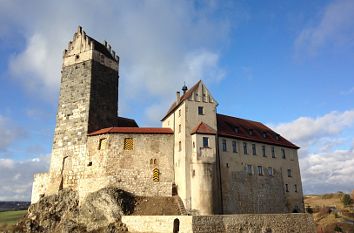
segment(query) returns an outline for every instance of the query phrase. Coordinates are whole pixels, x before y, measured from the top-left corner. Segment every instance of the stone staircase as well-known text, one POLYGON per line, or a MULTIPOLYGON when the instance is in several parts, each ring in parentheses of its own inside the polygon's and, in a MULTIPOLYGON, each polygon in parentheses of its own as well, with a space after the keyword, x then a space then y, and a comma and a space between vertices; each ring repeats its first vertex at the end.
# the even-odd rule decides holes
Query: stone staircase
POLYGON ((186 215, 188 214, 184 206, 182 199, 177 195, 175 197, 174 195, 175 201, 175 202, 177 205, 179 212, 180 215, 186 215))

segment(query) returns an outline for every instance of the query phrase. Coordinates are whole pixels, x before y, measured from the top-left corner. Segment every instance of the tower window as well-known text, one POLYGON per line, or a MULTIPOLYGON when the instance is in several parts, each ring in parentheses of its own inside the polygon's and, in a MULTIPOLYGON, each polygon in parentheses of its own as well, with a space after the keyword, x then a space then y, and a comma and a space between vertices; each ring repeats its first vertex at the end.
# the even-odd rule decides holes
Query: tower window
POLYGON ((248 154, 247 147, 247 143, 245 142, 244 141, 243 146, 244 154, 248 154))
POLYGON ((205 148, 209 147, 209 138, 207 137, 203 137, 203 147, 205 148))
POLYGON ((285 184, 286 192, 289 192, 288 184, 285 184))
POLYGON ((178 132, 181 133, 181 124, 179 124, 178 128, 178 132))
POLYGON ((296 183, 294 186, 295 193, 296 192, 298 192, 296 183))
POLYGON ((181 114, 181 109, 179 109, 178 111, 178 115, 180 118, 181 114))
POLYGON ((256 144, 252 144, 252 154, 255 155, 256 155, 256 144))
POLYGON ((133 142, 133 138, 125 138, 124 141, 124 150, 133 150, 133 145, 134 147, 133 142))
POLYGON ((223 151, 227 151, 227 146, 226 141, 224 138, 222 141, 222 145, 223 151))
POLYGON ((200 115, 204 115, 204 108, 202 106, 198 106, 198 114, 200 115))
POLYGON ((183 150, 182 149, 182 145, 180 140, 178 146, 179 144, 179 151, 183 150))
POLYGON ((237 142, 236 141, 232 141, 232 143, 233 153, 237 153, 237 142))

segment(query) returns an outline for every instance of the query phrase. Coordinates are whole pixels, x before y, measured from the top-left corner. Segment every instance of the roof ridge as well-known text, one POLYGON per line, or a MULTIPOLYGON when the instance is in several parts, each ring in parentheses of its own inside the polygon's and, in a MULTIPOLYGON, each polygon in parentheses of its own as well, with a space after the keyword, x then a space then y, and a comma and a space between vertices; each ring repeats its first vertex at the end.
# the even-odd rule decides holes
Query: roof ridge
POLYGON ((174 101, 171 105, 170 109, 168 111, 162 119, 161 121, 162 121, 166 118, 179 106, 187 99, 188 99, 195 90, 199 85, 201 82, 202 84, 202 80, 200 80, 195 84, 188 90, 186 92, 183 96, 181 96, 178 102, 176 101, 174 101))
POLYGON ((267 126, 263 124, 263 123, 259 121, 251 120, 244 118, 237 117, 224 114, 217 113, 217 117, 218 115, 232 118, 242 120, 248 121, 252 122, 259 123, 267 127, 267 126))

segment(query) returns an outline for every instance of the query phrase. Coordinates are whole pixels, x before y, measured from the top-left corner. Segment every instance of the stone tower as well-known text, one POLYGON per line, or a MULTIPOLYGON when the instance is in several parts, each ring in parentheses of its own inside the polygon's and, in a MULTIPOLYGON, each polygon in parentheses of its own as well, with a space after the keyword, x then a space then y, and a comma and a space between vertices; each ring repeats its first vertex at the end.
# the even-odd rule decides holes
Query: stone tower
POLYGON ((74 35, 73 40, 68 43, 68 49, 64 50, 59 101, 51 160, 48 193, 56 193, 60 188, 70 187, 75 189, 79 178, 84 166, 86 151, 87 134, 94 131, 102 128, 114 126, 117 120, 118 102, 118 82, 119 78, 118 73, 119 58, 107 43, 102 44, 87 35, 79 25, 77 32, 74 35))

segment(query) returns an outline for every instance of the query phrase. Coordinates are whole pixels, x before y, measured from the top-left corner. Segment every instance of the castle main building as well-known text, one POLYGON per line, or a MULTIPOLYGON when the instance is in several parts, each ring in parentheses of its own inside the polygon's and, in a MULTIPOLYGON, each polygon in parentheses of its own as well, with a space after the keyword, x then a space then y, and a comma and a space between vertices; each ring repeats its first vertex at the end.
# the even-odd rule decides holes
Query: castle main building
POLYGON ((201 80, 189 89, 185 85, 181 92, 177 92, 176 100, 162 119, 162 128, 139 128, 134 120, 118 116, 118 104, 119 58, 107 43, 102 44, 90 37, 79 27, 63 56, 63 61, 60 93, 49 173, 35 174, 32 195, 32 203, 37 202, 42 196, 54 194, 65 187, 79 192, 80 202, 90 193, 108 186, 118 187, 136 195, 147 196, 169 196, 178 195, 189 213, 198 215, 219 214, 304 212, 302 185, 297 152, 299 148, 260 122, 242 119, 217 113, 217 102, 201 80))

